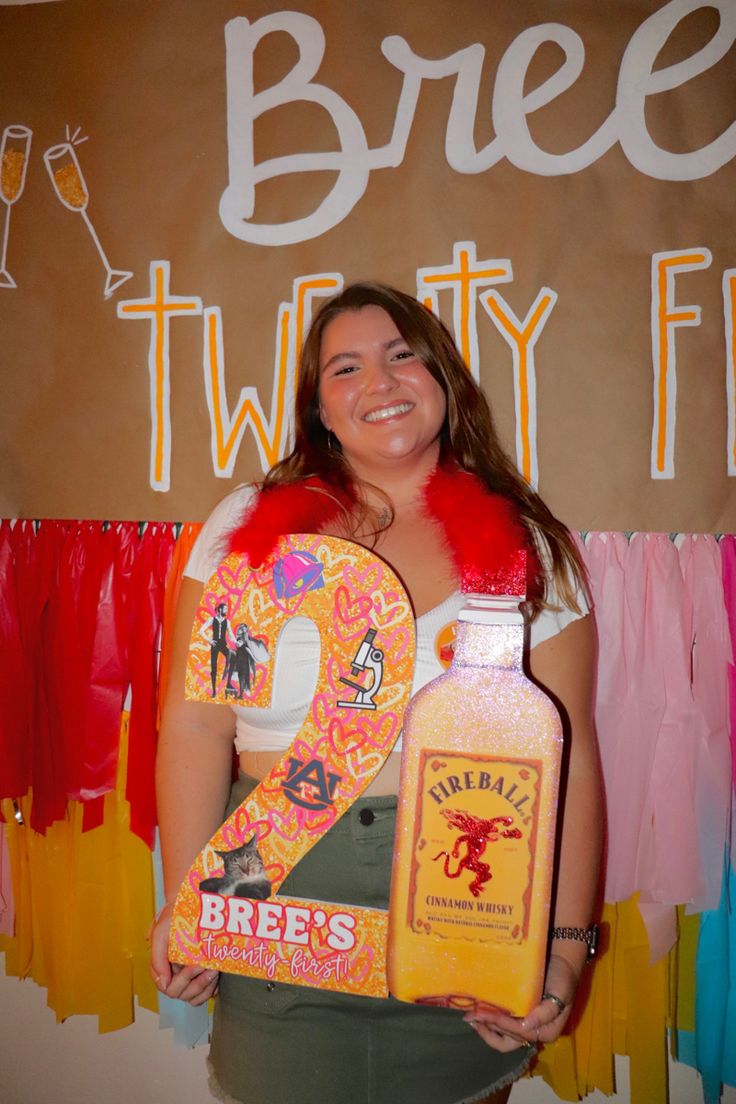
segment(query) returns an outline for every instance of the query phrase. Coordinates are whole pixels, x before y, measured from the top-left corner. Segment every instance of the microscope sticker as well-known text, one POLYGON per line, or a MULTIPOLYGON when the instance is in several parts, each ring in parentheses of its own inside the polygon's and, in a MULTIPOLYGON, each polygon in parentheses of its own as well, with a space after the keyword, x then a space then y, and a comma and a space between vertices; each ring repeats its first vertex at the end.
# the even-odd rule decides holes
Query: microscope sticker
MULTIPOLYGON (((184 688, 189 700, 269 709, 282 630, 292 618, 309 618, 319 631, 319 673, 304 723, 281 759, 214 835, 190 869, 177 898, 169 950, 171 961, 275 980, 375 996, 386 996, 385 950, 387 911, 281 897, 279 888, 302 857, 349 808, 383 766, 399 734, 411 690, 415 650, 413 617, 409 600, 397 576, 373 552, 334 537, 301 534, 282 537, 274 555, 255 570, 242 555, 229 554, 206 585, 193 625, 184 688)), ((282 654, 275 707, 282 708, 288 664, 282 654)))
POLYGON ((374 698, 380 688, 383 678, 383 666, 384 654, 382 650, 373 646, 377 631, 371 627, 365 634, 353 658, 351 666, 352 679, 340 675, 340 682, 346 685, 355 691, 355 697, 350 700, 339 700, 337 705, 344 708, 373 710, 377 708, 374 698), (369 670, 372 674, 372 679, 369 685, 365 686, 354 679, 369 670))

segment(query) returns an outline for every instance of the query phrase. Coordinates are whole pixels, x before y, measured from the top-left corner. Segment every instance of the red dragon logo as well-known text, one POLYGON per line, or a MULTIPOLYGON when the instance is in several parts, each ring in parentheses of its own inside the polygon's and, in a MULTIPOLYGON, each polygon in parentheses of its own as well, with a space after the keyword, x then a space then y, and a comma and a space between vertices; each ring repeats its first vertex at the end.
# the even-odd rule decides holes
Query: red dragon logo
POLYGON ((444 873, 449 878, 458 878, 464 869, 474 872, 476 876, 468 888, 476 898, 483 892, 484 884, 492 878, 490 866, 481 860, 488 843, 495 842, 499 839, 521 839, 521 830, 509 827, 513 822, 513 818, 508 816, 498 816, 488 819, 482 819, 462 810, 443 809, 442 814, 447 820, 450 827, 458 829, 464 833, 455 840, 452 852, 441 851, 434 858, 433 862, 444 856, 444 873), (458 859, 460 846, 464 843, 467 849, 465 854, 460 860, 456 871, 452 874, 449 868, 450 858, 458 859), (498 828, 499 824, 508 826, 503 831, 498 828))

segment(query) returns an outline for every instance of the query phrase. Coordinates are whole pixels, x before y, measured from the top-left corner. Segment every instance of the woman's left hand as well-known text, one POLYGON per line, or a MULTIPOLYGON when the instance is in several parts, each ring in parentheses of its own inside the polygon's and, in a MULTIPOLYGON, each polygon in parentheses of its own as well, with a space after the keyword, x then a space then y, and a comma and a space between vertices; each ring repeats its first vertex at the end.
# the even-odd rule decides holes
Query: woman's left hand
POLYGON ((501 1052, 509 1052, 523 1045, 530 1046, 552 1042, 558 1038, 569 1017, 578 981, 578 977, 572 965, 563 956, 552 954, 549 959, 544 989, 544 993, 554 995, 565 1005, 563 1010, 556 1001, 549 998, 543 1000, 523 1019, 497 1012, 478 1011, 468 1014, 465 1019, 487 1045, 501 1052))

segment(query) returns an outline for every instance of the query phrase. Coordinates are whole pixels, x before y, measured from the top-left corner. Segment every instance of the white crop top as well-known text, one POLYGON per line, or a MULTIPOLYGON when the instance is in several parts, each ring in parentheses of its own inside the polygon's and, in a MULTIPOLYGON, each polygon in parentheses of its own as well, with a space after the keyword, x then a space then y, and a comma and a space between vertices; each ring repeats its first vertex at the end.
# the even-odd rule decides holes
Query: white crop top
MULTIPOLYGON (((282 630, 275 657, 271 708, 232 706, 236 716, 235 748, 239 752, 282 751, 287 748, 300 728, 313 697, 319 666, 319 633, 315 624, 306 617, 294 617, 282 630)), ((227 551, 227 536, 238 525, 254 495, 254 488, 244 484, 231 493, 217 506, 203 526, 190 555, 184 574, 203 583, 209 580, 227 551)), ((447 633, 464 603, 464 596, 459 590, 416 620, 416 655, 412 695, 446 669, 439 656, 438 638, 446 639, 447 633)), ((528 643, 531 648, 553 636, 582 615, 564 607, 558 611, 543 610, 528 628, 528 643)), ((578 590, 577 601, 583 611, 589 611, 585 595, 578 590)), ((393 750, 401 750, 400 737, 393 750)))

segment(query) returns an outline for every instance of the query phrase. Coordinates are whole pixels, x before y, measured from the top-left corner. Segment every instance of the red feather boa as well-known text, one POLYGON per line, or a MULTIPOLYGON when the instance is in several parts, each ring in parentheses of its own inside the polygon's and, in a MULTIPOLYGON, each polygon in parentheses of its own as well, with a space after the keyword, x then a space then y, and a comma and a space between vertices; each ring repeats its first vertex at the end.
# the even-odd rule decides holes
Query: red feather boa
MULTIPOLYGON (((441 524, 464 592, 521 594, 533 588, 538 569, 538 561, 514 504, 502 496, 489 492, 477 476, 463 471, 437 467, 423 489, 426 513, 441 524)), ((275 486, 260 494, 238 528, 229 537, 229 550, 245 554, 251 563, 258 567, 273 551, 280 537, 286 533, 321 532, 336 520, 344 508, 350 509, 355 500, 349 488, 337 490, 314 477, 299 484, 275 486)))
POLYGON ((344 507, 350 508, 353 497, 344 491, 336 491, 320 480, 313 478, 297 484, 279 485, 259 494, 253 506, 249 508, 241 524, 229 536, 229 551, 244 553, 252 565, 258 566, 273 552, 280 537, 288 533, 301 533, 320 532, 339 516, 344 507))

